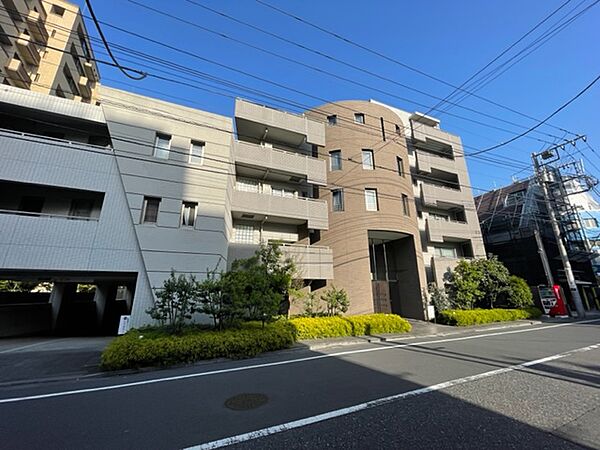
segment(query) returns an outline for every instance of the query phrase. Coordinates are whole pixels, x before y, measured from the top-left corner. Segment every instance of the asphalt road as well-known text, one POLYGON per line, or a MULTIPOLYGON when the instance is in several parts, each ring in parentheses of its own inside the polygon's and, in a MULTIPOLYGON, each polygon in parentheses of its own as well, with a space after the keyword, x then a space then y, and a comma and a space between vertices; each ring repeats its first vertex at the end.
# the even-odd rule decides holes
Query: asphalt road
POLYGON ((133 375, 0 387, 0 449, 138 448, 161 449, 194 447, 208 448, 231 444, 238 448, 424 448, 600 448, 600 320, 584 323, 546 324, 453 336, 330 348, 321 351, 293 350, 244 361, 227 361, 133 375), (228 399, 242 394, 240 401, 228 399))

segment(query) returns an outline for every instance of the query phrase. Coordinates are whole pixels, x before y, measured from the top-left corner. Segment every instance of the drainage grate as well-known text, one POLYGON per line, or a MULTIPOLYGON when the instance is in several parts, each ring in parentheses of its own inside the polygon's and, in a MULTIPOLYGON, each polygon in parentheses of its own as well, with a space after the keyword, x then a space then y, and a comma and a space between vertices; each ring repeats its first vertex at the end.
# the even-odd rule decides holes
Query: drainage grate
POLYGON ((268 402, 268 398, 266 395, 257 393, 243 393, 230 398, 225 401, 224 406, 230 409, 238 411, 242 411, 254 409, 260 407, 268 402))

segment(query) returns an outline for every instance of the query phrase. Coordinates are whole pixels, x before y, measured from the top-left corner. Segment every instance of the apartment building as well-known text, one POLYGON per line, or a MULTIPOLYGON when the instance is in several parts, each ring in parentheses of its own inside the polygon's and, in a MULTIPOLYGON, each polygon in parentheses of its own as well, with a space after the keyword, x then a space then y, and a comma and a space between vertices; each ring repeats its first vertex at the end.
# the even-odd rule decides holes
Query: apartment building
POLYGON ((261 243, 278 242, 285 256, 296 261, 299 277, 315 290, 333 277, 333 260, 332 249, 319 243, 319 235, 329 227, 327 202, 318 197, 319 189, 327 185, 326 161, 319 159, 318 155, 325 145, 325 126, 323 122, 313 120, 303 115, 297 115, 238 99, 235 104, 235 119, 237 138, 233 142, 234 177, 229 188, 233 233, 229 248, 229 260, 251 256, 261 243))
POLYGON ((78 102, 91 103, 96 102, 96 90, 99 79, 99 74, 83 19, 78 6, 72 3, 61 0, 46 1, 42 0, 1 0, 0 7, 0 83, 50 95, 71 99, 78 102))
POLYGON ((50 332, 69 334, 88 333, 115 334, 121 315, 130 315, 132 327, 151 323, 146 311, 154 302, 154 288, 160 288, 171 271, 203 277, 207 270, 224 270, 227 266, 228 244, 232 231, 228 197, 228 184, 232 178, 231 149, 232 122, 230 118, 191 109, 105 87, 101 88, 102 106, 85 104, 4 85, 0 89, 0 249, 0 279, 52 283, 52 293, 27 294, 27 299, 5 293, 0 298, 0 334, 5 335, 50 332), (97 287, 92 294, 77 291, 82 284, 92 284, 97 287))
POLYGON ((427 285, 432 282, 443 286, 445 274, 462 258, 483 257, 485 252, 475 209, 460 138, 441 130, 438 120, 418 113, 411 113, 374 101, 345 101, 324 105, 308 113, 316 119, 327 120, 325 153, 321 156, 328 161, 328 188, 321 190, 320 198, 328 200, 330 229, 321 233, 321 242, 332 248, 334 257, 334 284, 347 290, 350 298, 350 313, 391 312, 418 319, 429 318, 433 313, 427 299, 427 285))

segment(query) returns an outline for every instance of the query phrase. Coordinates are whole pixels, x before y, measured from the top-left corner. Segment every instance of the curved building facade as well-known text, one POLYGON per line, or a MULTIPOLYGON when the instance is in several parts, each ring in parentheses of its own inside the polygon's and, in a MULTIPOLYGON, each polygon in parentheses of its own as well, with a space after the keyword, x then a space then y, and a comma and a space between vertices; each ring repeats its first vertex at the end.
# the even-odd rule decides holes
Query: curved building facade
POLYGON ((326 283, 347 290, 350 301, 349 315, 373 312, 391 312, 418 319, 426 318, 426 280, 414 194, 411 178, 405 132, 406 126, 396 114, 385 106, 366 101, 343 101, 324 105, 306 114, 322 121, 327 115, 326 146, 320 157, 327 160, 328 185, 319 189, 319 199, 327 200, 329 211, 329 228, 313 236, 314 243, 330 247, 333 252, 334 280, 326 283))

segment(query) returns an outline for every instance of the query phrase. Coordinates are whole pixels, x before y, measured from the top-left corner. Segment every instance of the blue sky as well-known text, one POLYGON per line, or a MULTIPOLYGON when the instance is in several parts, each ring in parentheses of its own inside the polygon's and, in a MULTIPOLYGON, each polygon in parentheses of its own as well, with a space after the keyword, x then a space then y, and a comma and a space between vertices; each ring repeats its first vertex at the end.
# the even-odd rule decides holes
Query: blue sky
MULTIPOLYGON (((423 111, 436 104, 437 100, 365 74, 242 26, 184 1, 134 0, 202 26, 217 30, 234 38, 370 86, 360 87, 273 57, 148 10, 125 0, 94 0, 93 5, 100 20, 152 38, 180 49, 311 95, 307 96, 229 70, 194 57, 176 52, 105 26, 104 31, 109 41, 151 54, 190 68, 311 107, 321 104, 317 98, 333 100, 374 98, 409 111, 423 111)), ((277 6, 457 86, 565 1, 459 1, 401 2, 389 0, 289 1, 269 1, 277 6)), ((537 118, 543 118, 573 96, 600 73, 600 5, 596 5, 548 42, 481 90, 477 94, 537 118)), ((388 78, 438 97, 447 96, 451 88, 348 45, 271 10, 253 0, 236 1, 194 0, 235 17, 388 78)), ((132 82, 114 69, 101 65, 103 83, 226 115, 233 114, 233 98, 211 94, 196 89, 150 78, 132 82)), ((431 114, 441 119, 443 129, 461 135, 468 152, 502 142, 525 129, 482 116, 456 106, 448 112, 509 130, 504 131, 474 123, 437 111, 431 114)), ((587 134, 591 145, 600 153, 600 88, 599 84, 549 122, 576 133, 587 134)), ((521 166, 501 167, 470 157, 468 161, 472 187, 488 189, 508 183, 521 166)), ((542 149, 544 142, 523 138, 490 154, 498 158, 509 157, 529 163, 529 153, 542 149)), ((463 101, 460 105, 527 127, 536 123, 472 97, 463 101)), ((577 5, 579 12, 595 0, 573 0, 505 58, 510 57, 577 5)), ((600 157, 583 146, 580 147, 599 168, 600 157)), ((562 138, 561 130, 544 126, 540 130, 562 138)), ((532 132, 532 137, 553 142, 556 138, 532 132)), ((101 47, 95 45, 98 59, 106 59, 101 47)), ((589 162, 586 168, 597 177, 600 173, 589 162)), ((234 88, 235 94, 245 98, 251 95, 234 88)), ((187 74, 193 84, 200 80, 187 74)), ((95 36, 92 25, 88 21, 88 28, 95 36)), ((262 103, 275 103, 264 98, 262 103)))

